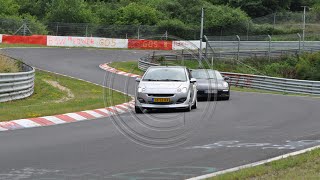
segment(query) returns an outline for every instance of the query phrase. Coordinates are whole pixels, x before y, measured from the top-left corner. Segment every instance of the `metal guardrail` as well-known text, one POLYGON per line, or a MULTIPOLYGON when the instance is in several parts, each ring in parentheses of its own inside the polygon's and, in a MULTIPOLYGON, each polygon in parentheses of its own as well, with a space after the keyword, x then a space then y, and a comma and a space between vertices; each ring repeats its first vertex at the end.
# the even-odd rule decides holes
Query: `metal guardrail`
POLYGON ((9 101, 16 100, 28 97, 32 95, 34 91, 34 87, 35 69, 32 67, 28 65, 24 64, 22 64, 22 68, 23 72, 15 73, 0 73, 0 102, 4 102, 9 101))
MULTIPOLYGON (((265 76, 254 75, 237 73, 223 72, 222 71, 222 75, 230 77, 230 84, 234 86, 244 87, 251 88, 266 90, 287 93, 307 94, 310 95, 320 95, 320 81, 313 81, 301 80, 281 78, 265 76)), ((144 57, 139 59, 138 63, 139 69, 145 70, 151 66, 159 66, 159 64, 151 62, 157 57, 155 56, 144 57)), ((166 60, 176 60, 181 56, 167 55, 160 55, 161 57, 170 58, 166 60)))
POLYGON ((226 72, 222 72, 223 75, 226 76, 230 77, 230 84, 235 86, 251 88, 280 92, 287 93, 296 93, 301 94, 316 95, 320 95, 320 81, 314 81, 300 80, 292 79, 280 78, 265 76, 254 75, 246 74, 234 73, 226 72))

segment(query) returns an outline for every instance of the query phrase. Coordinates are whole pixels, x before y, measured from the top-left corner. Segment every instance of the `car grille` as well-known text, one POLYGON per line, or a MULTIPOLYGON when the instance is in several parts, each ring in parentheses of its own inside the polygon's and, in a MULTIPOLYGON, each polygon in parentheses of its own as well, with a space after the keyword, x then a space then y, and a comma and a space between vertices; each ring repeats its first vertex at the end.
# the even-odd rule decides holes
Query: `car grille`
POLYGON ((150 101, 147 103, 151 104, 162 105, 169 105, 174 103, 172 102, 165 102, 167 103, 155 102, 150 101))
POLYGON ((175 95, 173 94, 148 94, 148 96, 157 97, 171 97, 175 95))

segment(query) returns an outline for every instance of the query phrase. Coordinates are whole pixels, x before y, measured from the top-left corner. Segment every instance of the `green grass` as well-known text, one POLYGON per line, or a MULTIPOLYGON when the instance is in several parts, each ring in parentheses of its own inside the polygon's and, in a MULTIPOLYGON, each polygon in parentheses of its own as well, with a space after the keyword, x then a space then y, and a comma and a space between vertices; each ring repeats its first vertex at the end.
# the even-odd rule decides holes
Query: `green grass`
POLYGON ((19 62, 12 59, 8 57, 4 56, 0 54, 0 73, 13 73, 18 72, 20 71, 19 62))
POLYGON ((24 44, 1 44, 0 42, 0 48, 13 48, 26 47, 24 48, 33 47, 37 47, 54 48, 64 48, 77 49, 81 48, 86 49, 103 50, 142 50, 140 49, 132 49, 116 48, 103 48, 87 47, 70 47, 54 46, 48 46, 40 45, 24 44))
POLYGON ((129 72, 134 74, 143 75, 144 71, 140 70, 138 67, 138 62, 136 61, 127 61, 125 62, 113 62, 109 64, 109 66, 125 72, 129 72))
POLYGON ((36 70, 35 91, 31 97, 24 99, 15 101, 0 103, 0 121, 4 121, 16 119, 38 117, 80 111, 106 107, 130 101, 131 98, 121 93, 79 80, 55 74, 36 70), (54 87, 43 80, 48 80, 58 82, 62 86, 68 88, 75 97, 65 102, 56 102, 68 96, 66 92, 54 87), (105 103, 103 99, 104 93, 107 98, 105 103))
POLYGON ((43 45, 39 45, 25 44, 1 44, 0 42, 0 48, 5 48, 20 47, 47 47, 43 45))
POLYGON ((312 151, 299 155, 276 161, 262 165, 250 168, 244 169, 230 173, 228 173, 211 178, 207 180, 225 180, 259 179, 273 180, 282 179, 293 180, 298 179, 296 180, 305 179, 320 179, 320 148, 312 151))

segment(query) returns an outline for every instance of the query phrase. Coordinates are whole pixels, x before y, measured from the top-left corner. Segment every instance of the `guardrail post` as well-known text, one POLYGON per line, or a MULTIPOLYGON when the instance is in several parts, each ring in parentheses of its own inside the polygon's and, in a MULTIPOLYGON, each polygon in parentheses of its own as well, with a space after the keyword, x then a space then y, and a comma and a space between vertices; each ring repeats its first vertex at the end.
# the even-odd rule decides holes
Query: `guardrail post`
POLYGON ((268 34, 269 42, 268 55, 268 59, 270 62, 271 54, 271 45, 272 37, 269 35, 268 34))
POLYGON ((299 49, 299 54, 301 51, 301 38, 302 38, 300 34, 301 33, 297 33, 297 35, 299 38, 299 47, 298 45, 299 49))
POLYGON ((241 40, 239 36, 240 35, 236 35, 238 41, 238 45, 237 58, 237 62, 239 60, 240 52, 240 44, 241 40))

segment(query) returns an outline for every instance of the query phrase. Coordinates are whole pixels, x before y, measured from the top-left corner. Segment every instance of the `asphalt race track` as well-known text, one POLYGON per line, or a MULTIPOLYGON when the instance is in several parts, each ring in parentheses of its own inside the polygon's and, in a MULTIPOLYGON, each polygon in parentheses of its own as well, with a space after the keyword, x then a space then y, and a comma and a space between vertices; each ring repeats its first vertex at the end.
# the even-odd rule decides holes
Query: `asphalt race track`
MULTIPOLYGON (((199 102, 198 109, 185 113, 177 111, 170 112, 162 111, 151 112, 146 115, 124 114, 111 118, 105 118, 89 121, 46 127, 0 132, 0 179, 76 179, 109 179, 130 180, 153 179, 183 179, 205 174, 277 156, 320 144, 320 125, 319 121, 320 113, 320 99, 251 93, 232 92, 230 101, 206 102, 199 102)), ((66 49, 50 48, 25 48, 21 49, 5 49, 8 54, 22 59, 35 67, 79 78, 103 85, 105 75, 109 80, 107 84, 118 90, 134 94, 135 79, 110 74, 100 69, 98 65, 106 62, 132 60, 136 60, 140 57, 150 52, 146 51, 66 49)))

